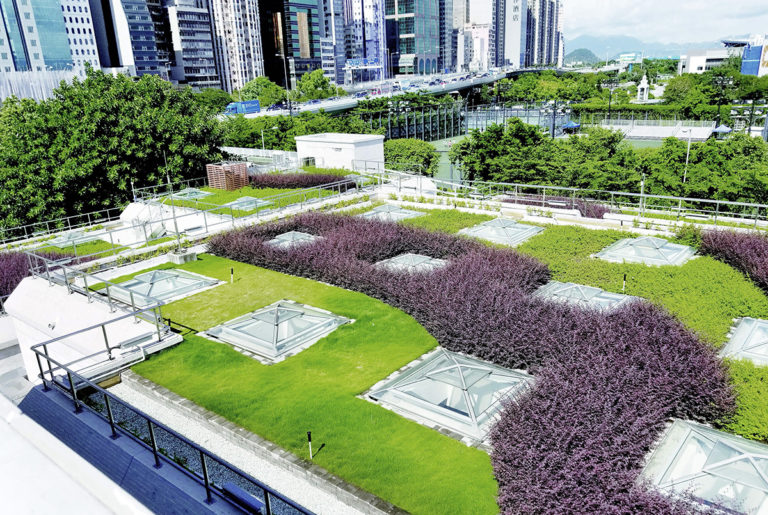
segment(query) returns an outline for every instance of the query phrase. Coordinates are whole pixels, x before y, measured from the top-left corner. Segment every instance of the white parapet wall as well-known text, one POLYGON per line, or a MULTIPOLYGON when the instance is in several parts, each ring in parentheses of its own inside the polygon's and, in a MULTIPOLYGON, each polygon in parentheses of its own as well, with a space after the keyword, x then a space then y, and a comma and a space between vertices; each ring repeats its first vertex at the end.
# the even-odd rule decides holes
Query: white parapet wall
POLYGON ((313 159, 316 166, 326 168, 340 168, 353 170, 355 162, 369 161, 384 163, 384 135, 347 134, 343 133, 323 133, 319 134, 295 137, 299 162, 302 166, 313 159))

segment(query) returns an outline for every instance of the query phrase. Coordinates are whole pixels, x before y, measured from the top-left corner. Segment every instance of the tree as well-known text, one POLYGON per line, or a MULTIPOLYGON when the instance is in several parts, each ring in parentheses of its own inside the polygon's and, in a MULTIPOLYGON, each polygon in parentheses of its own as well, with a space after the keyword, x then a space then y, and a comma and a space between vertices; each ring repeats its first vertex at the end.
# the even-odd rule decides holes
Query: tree
POLYGON ((302 75, 295 88, 291 93, 291 99, 300 102, 317 99, 323 99, 345 93, 341 89, 332 84, 328 78, 324 76, 324 72, 321 68, 302 75))
POLYGON ((384 143, 384 158, 386 163, 398 170, 403 171, 408 171, 427 176, 434 176, 437 171, 440 156, 433 145, 425 141, 409 138, 397 139, 389 140, 384 143))
POLYGON ((200 92, 193 95, 194 99, 201 105, 208 108, 217 113, 222 113, 229 103, 233 102, 233 98, 230 94, 223 90, 215 88, 205 88, 200 92))
POLYGON ((118 206, 130 200, 131 181, 138 187, 165 183, 167 173, 175 180, 201 176, 204 172, 204 164, 221 158, 218 148, 221 136, 219 123, 209 110, 200 106, 189 89, 179 91, 158 77, 146 75, 137 80, 123 75, 113 76, 90 70, 83 81, 75 79, 72 84, 62 83, 51 99, 38 103, 29 100, 7 99, 0 109, 0 206, 0 225, 10 226, 118 206))
POLYGON ((254 79, 245 84, 240 92, 240 98, 242 101, 253 100, 259 100, 261 107, 266 108, 283 101, 287 98, 285 89, 274 83, 266 77, 262 76, 254 79))

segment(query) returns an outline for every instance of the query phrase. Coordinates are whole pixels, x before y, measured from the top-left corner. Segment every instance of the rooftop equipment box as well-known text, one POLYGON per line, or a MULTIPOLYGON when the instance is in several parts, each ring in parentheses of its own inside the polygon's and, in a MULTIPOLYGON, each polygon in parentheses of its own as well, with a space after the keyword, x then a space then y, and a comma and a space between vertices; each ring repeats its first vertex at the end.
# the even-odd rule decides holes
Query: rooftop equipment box
POLYGON ((223 162, 206 165, 207 176, 209 186, 213 188, 231 191, 239 189, 249 184, 248 175, 248 164, 245 162, 223 162))

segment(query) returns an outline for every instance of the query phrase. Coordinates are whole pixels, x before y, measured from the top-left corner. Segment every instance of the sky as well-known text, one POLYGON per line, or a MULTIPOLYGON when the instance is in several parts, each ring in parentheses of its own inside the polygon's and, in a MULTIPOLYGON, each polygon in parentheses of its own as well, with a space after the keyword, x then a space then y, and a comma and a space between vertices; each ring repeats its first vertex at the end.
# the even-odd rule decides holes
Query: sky
MULTIPOLYGON (((674 43, 690 43, 712 41, 729 36, 749 34, 768 34, 768 0, 562 0, 564 8, 564 33, 566 39, 573 39, 581 35, 603 36, 608 35, 620 35, 634 37, 645 42, 674 43)), ((470 0, 470 13, 484 23, 490 20, 490 0, 470 0)))
POLYGON ((679 43, 709 41, 729 36, 748 34, 768 34, 768 0, 562 0, 564 7, 564 34, 566 39, 572 39, 581 35, 621 35, 634 37, 646 42, 679 43))

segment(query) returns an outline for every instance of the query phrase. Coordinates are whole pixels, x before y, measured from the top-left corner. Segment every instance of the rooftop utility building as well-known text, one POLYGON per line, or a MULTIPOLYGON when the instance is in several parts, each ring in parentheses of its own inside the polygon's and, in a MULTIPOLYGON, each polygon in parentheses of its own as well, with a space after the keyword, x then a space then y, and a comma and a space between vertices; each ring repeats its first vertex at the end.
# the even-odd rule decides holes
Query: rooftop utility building
POLYGON ((622 239, 612 244, 599 252, 594 256, 603 260, 616 263, 639 263, 658 266, 669 265, 681 266, 695 256, 695 251, 693 247, 672 243, 665 239, 654 237, 639 237, 632 239, 622 239))
POLYGON ((530 385, 532 378, 524 372, 504 368, 473 358, 439 348, 415 362, 404 371, 374 386, 367 395, 385 407, 424 424, 448 429, 474 441, 481 441, 485 439, 497 413, 502 409, 503 400, 521 395, 530 385))
POLYGON ((324 133, 295 137, 300 165, 311 165, 328 168, 341 168, 351 170, 358 169, 358 165, 367 161, 379 164, 384 163, 384 136, 380 135, 346 134, 340 133, 324 133))

